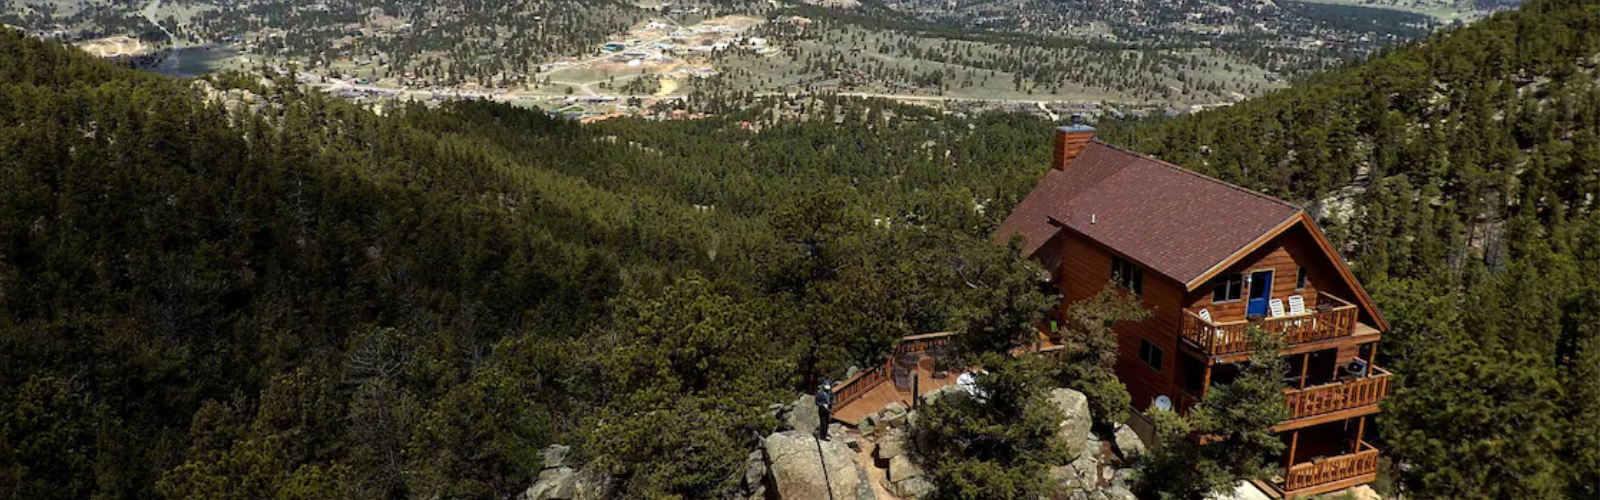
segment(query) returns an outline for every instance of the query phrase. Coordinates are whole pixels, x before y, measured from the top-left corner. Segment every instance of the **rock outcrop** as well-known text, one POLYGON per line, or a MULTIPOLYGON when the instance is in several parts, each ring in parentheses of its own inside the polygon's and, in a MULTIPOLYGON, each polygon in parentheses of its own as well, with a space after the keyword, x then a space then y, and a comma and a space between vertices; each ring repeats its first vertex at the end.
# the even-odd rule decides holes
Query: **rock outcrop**
POLYGON ((518 496, 518 500, 599 500, 608 497, 609 482, 606 477, 586 469, 575 469, 570 462, 570 447, 562 445, 553 445, 541 451, 543 468, 534 484, 518 496))
POLYGON ((892 483, 897 483, 909 479, 924 476, 923 470, 912 462, 909 456, 901 454, 890 459, 887 476, 888 480, 892 483))
POLYGON ((1064 388, 1058 388, 1051 391, 1049 400, 1064 413, 1064 418, 1059 424, 1054 440, 1065 445, 1070 456, 1076 457, 1084 452, 1084 444, 1089 437, 1092 424, 1092 419, 1086 395, 1081 392, 1064 388))
POLYGON ((906 442, 902 434, 898 433, 894 433, 881 438, 877 443, 875 451, 876 457, 880 460, 891 460, 896 457, 903 455, 906 450, 906 442))
POLYGON ((945 397, 952 397, 950 396, 962 397, 970 394, 966 389, 958 385, 951 384, 943 386, 926 393, 922 396, 923 403, 931 404, 945 397))
POLYGON ((810 433, 791 430, 770 435, 763 441, 763 451, 768 461, 768 478, 775 497, 784 500, 876 500, 876 494, 868 482, 865 469, 855 460, 855 454, 840 440, 819 441, 810 433))
POLYGON ((1122 459, 1129 460, 1143 454, 1146 449, 1145 445, 1138 435, 1127 424, 1119 424, 1114 431, 1114 442, 1117 452, 1122 459))
POLYGON ((915 414, 903 405, 897 402, 891 402, 877 412, 862 417, 856 424, 856 428, 862 435, 870 435, 888 430, 905 427, 914 422, 915 414))
POLYGON ((824 423, 821 420, 813 395, 802 395, 789 405, 784 414, 783 421, 787 429, 815 435, 824 423))

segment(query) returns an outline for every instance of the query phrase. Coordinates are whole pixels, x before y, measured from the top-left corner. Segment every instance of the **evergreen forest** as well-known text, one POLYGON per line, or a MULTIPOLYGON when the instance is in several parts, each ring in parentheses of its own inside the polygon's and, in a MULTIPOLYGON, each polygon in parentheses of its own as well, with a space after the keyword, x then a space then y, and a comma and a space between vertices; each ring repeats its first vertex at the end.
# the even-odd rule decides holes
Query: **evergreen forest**
MULTIPOLYGON (((585 125, 506 105, 474 101, 368 108, 296 87, 294 75, 227 74, 182 81, 123 67, 6 29, 0 38, 0 498, 322 499, 327 498, 510 498, 528 487, 541 468, 540 448, 560 442, 613 478, 619 498, 734 498, 755 440, 779 425, 767 407, 883 359, 902 335, 958 330, 995 369, 991 392, 1032 401, 1051 378, 1079 386, 1104 408, 1122 408, 1093 355, 1061 368, 997 359, 1015 333, 1049 308, 1034 287, 1037 268, 990 234, 1049 166, 1051 123, 1021 114, 952 115, 888 102, 818 96, 840 119, 760 122, 782 98, 766 97, 699 121, 621 119, 585 125)), ((1235 106, 1176 118, 1097 122, 1101 138, 1308 207, 1392 322, 1377 360, 1399 380, 1367 440, 1385 451, 1379 491, 1419 499, 1600 498, 1600 49, 1600 5, 1592 0, 1532 0, 1519 9, 1445 31, 1235 106)), ((938 484, 1005 484, 1010 489, 940 490, 951 499, 1037 496, 1040 456, 943 449, 950 468, 933 471, 938 484)), ((1186 484, 1142 483, 1155 496, 1182 498, 1223 470, 1246 477, 1265 448, 1225 454, 1176 446, 1152 465, 1197 476, 1186 484)), ((948 408, 929 412, 933 434, 1002 429, 1001 442, 1027 443, 1036 427, 1004 424, 1039 417, 1019 405, 1009 410, 948 408)), ((1251 427, 1206 414, 1171 429, 1251 427)), ((1098 305, 1107 323, 1141 317, 1110 302, 1098 305)), ((1107 330, 1085 325, 1085 346, 1107 330)), ((1270 381, 1272 364, 1251 375, 1270 381)))

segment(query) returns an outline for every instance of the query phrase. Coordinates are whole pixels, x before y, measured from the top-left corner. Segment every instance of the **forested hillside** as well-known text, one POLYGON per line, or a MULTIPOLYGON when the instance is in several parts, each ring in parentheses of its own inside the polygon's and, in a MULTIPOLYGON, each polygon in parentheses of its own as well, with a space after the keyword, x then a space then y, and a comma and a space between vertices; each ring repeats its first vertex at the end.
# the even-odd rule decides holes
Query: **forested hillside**
MULTIPOLYGON (((501 105, 473 102, 369 110, 294 88, 294 74, 266 80, 235 74, 195 83, 148 75, 8 31, 0 34, 0 343, 0 498, 503 498, 525 489, 541 467, 540 447, 560 441, 613 477, 619 498, 728 498, 738 487, 753 436, 778 425, 766 408, 821 379, 878 361, 901 335, 1017 323, 1031 268, 987 236, 1048 165, 1050 123, 1012 114, 960 119, 878 102, 822 99, 830 119, 762 121, 768 106, 703 120, 659 123, 625 119, 584 126, 501 105)), ((1600 476, 1600 129, 1600 9, 1593 0, 1536 0, 1526 6, 1238 106, 1169 121, 1100 124, 1105 138, 1253 188, 1307 203, 1319 215, 1395 327, 1378 356, 1402 381, 1378 421, 1390 476, 1408 498, 1597 498, 1600 476)))
POLYGON ((1378 446, 1393 457, 1402 487, 1411 498, 1600 498, 1600 283, 1600 13, 1600 5, 1591 0, 1554 0, 1527 3, 1523 8, 1395 50, 1350 69, 1311 77, 1290 89, 1229 108, 1158 123, 1116 124, 1106 135, 1131 147, 1257 189, 1310 204, 1393 324, 1378 361, 1400 376, 1400 389, 1385 404, 1378 446))
POLYGON ((538 448, 559 441, 606 466, 624 497, 716 497, 737 486, 751 435, 776 425, 764 409, 809 382, 878 358, 902 334, 946 330, 985 304, 954 273, 973 279, 1021 261, 987 242, 987 231, 1005 210, 974 211, 976 202, 1007 207, 1028 189, 1047 153, 1046 125, 1021 116, 954 122, 905 107, 888 123, 879 104, 850 104, 844 123, 800 122, 752 133, 727 120, 651 124, 627 120, 590 128, 501 105, 459 102, 437 109, 395 108, 380 116, 343 102, 294 89, 291 74, 270 82, 236 75, 193 84, 122 68, 8 31, 0 38, 0 246, 0 498, 496 498, 525 489, 539 469, 538 448))

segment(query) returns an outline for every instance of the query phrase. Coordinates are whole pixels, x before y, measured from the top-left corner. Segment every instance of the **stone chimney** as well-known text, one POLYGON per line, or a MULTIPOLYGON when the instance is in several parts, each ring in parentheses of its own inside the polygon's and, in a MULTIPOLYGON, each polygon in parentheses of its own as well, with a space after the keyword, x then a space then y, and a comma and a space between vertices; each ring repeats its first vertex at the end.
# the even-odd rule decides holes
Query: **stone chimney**
POLYGON ((1055 132, 1052 168, 1056 170, 1064 170, 1070 162, 1084 150, 1090 140, 1095 137, 1095 128, 1082 124, 1081 116, 1073 115, 1073 125, 1058 127, 1055 132))

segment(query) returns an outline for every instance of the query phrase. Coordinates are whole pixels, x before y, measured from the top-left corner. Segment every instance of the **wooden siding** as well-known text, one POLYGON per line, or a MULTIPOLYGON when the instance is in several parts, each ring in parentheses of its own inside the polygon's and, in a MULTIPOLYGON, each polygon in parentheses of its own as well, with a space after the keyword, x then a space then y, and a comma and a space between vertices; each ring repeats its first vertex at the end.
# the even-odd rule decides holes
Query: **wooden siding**
MULTIPOLYGON (((1119 354, 1116 366, 1117 375, 1127 385, 1134 406, 1142 410, 1148 407, 1155 397, 1164 394, 1176 400, 1174 383, 1178 369, 1178 338, 1184 293, 1181 284, 1147 271, 1144 275, 1142 300, 1144 307, 1152 312, 1152 317, 1140 323, 1120 325, 1117 329, 1119 354), (1140 339, 1147 340, 1162 349, 1162 365, 1159 372, 1142 362, 1139 358, 1140 339)), ((1063 297, 1063 314, 1065 306, 1091 297, 1100 292, 1110 280, 1113 253, 1100 244, 1085 239, 1079 235, 1062 231, 1060 264, 1056 274, 1063 297)))

